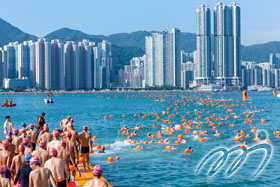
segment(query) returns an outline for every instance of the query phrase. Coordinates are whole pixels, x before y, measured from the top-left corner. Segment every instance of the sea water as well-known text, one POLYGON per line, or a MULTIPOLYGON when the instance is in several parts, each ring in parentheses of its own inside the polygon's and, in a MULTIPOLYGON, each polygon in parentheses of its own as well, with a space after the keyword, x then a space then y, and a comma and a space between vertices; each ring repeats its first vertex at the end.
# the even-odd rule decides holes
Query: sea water
MULTIPOLYGON (((105 154, 95 153, 90 155, 92 165, 101 164, 104 177, 114 186, 214 186, 218 185, 225 186, 279 186, 280 164, 278 163, 279 157, 279 141, 272 132, 280 129, 279 123, 280 119, 280 99, 275 97, 270 93, 259 93, 249 92, 248 96, 254 100, 244 102, 249 106, 257 106, 257 110, 265 108, 265 112, 257 113, 253 123, 248 125, 244 123, 246 110, 240 108, 242 102, 242 92, 226 93, 197 93, 123 93, 101 94, 68 94, 54 95, 54 104, 44 104, 45 95, 39 94, 9 95, 0 95, 0 102, 11 98, 18 106, 10 108, 0 107, 0 119, 3 125, 6 115, 10 115, 13 126, 20 129, 23 122, 36 124, 38 118, 42 112, 46 113, 45 119, 51 130, 58 128, 60 121, 70 115, 74 120, 74 127, 78 132, 82 132, 82 126, 87 125, 93 136, 97 137, 93 145, 110 145, 105 154), (192 137, 192 129, 189 134, 177 129, 172 137, 165 132, 164 124, 161 120, 157 120, 155 115, 149 115, 145 118, 135 116, 135 114, 159 113, 162 119, 169 119, 161 113, 168 112, 165 108, 170 107, 170 112, 175 114, 174 107, 166 102, 160 102, 154 101, 160 98, 170 102, 182 97, 192 97, 226 99, 233 99, 239 106, 232 109, 240 118, 234 119, 231 113, 229 121, 224 121, 222 126, 217 126, 222 135, 218 137, 214 136, 215 131, 208 125, 203 124, 202 129, 208 131, 207 142, 200 142, 192 137), (242 144, 234 142, 234 137, 239 129, 243 129, 247 135, 254 126, 267 131, 273 150, 272 157, 266 167, 257 177, 253 178, 252 174, 256 171, 266 152, 261 150, 249 155, 242 167, 232 176, 226 178, 225 173, 230 163, 226 163, 213 177, 207 176, 207 168, 196 174, 196 170, 203 157, 215 148, 222 147, 230 148, 242 144), (147 137, 148 131, 155 135, 160 129, 163 133, 163 138, 170 137, 169 145, 175 146, 174 150, 166 151, 166 144, 152 144, 144 145, 143 140, 151 141, 147 137), (144 147, 140 150, 136 150, 136 145, 132 145, 123 141, 128 136, 122 135, 121 127, 126 124, 131 133, 136 125, 140 125, 142 128, 133 139, 139 141, 139 145, 144 147), (183 134, 186 142, 179 145, 174 145, 178 134, 183 134), (116 159, 112 165, 107 162, 108 156, 120 157, 120 161, 116 159), (184 154, 184 150, 190 145, 194 151, 189 155, 184 154), (104 116, 113 115, 113 118, 104 119, 104 116), (260 122, 262 118, 266 120, 265 124, 260 122), (153 128, 153 123, 157 124, 157 129, 153 128), (228 127, 232 122, 235 127, 228 127)), ((183 123, 181 116, 185 115, 187 120, 195 120, 194 110, 201 110, 205 108, 218 116, 226 117, 226 110, 213 107, 207 107, 197 103, 197 107, 192 102, 189 106, 178 108, 178 114, 171 119, 173 125, 183 123), (187 110, 191 114, 186 114, 187 110)), ((254 135, 250 138, 245 139, 250 147, 256 144, 252 140, 254 135)), ((3 126, 1 126, 0 140, 4 139, 3 126)), ((235 159, 238 153, 234 153, 229 159, 230 162, 235 159)), ((201 120, 211 115, 203 112, 201 120)), ((160 139, 156 135, 155 142, 160 139)), ((254 110, 248 107, 248 110, 254 110)))

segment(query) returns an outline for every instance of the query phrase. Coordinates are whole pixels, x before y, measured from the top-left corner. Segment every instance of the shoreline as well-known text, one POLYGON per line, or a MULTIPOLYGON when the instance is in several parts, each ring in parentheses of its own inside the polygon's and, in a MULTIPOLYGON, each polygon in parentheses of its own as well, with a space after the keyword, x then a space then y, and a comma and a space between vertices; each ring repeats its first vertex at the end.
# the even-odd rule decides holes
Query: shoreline
MULTIPOLYGON (((127 90, 123 91, 105 90, 95 91, 89 90, 91 91, 80 90, 68 91, 64 90, 60 90, 58 91, 51 91, 54 94, 101 94, 120 93, 223 93, 238 92, 242 92, 240 91, 234 90, 236 91, 223 91, 219 92, 207 91, 187 90, 127 90)), ((50 91, 28 91, 24 92, 0 92, 0 95, 14 95, 41 94, 46 94, 50 92, 50 91)))

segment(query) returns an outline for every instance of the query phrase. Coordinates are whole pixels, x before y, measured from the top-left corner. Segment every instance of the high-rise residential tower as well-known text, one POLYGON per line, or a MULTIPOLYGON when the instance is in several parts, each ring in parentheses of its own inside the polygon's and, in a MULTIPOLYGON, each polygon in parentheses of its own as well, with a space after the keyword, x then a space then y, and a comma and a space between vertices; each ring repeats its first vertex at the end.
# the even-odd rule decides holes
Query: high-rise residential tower
POLYGON ((196 43, 197 49, 195 67, 195 81, 199 84, 209 84, 211 80, 211 72, 212 68, 211 57, 211 13, 210 8, 203 4, 196 9, 196 13, 197 35, 197 45, 196 43))
POLYGON ((145 66, 144 70, 145 74, 145 82, 146 86, 153 87, 164 87, 162 86, 172 87, 181 86, 181 74, 180 76, 181 71, 180 50, 180 30, 174 28, 171 32, 164 31, 161 33, 153 33, 152 36, 148 36, 145 38, 146 44, 146 51, 145 66))
POLYGON ((222 3, 218 3, 214 8, 214 29, 215 57, 214 70, 216 83, 223 85, 229 85, 240 86, 241 82, 241 75, 240 52, 240 6, 235 3, 233 3, 226 5, 222 3))
POLYGON ((64 79, 65 75, 64 74, 65 70, 64 72, 64 44, 62 43, 58 40, 51 40, 51 85, 53 89, 61 89, 65 88, 64 79))

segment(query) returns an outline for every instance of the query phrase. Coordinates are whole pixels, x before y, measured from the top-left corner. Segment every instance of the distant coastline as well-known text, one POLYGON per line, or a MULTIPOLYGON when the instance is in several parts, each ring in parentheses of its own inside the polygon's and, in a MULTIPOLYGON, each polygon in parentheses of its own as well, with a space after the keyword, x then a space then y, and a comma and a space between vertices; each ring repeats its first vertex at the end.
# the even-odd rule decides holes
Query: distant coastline
MULTIPOLYGON (((61 90, 57 91, 51 91, 51 92, 55 95, 64 94, 97 94, 116 93, 185 93, 203 93, 207 91, 188 90, 126 90, 122 91, 112 90, 100 90, 96 91, 88 90, 90 91, 80 90, 68 91, 64 90, 61 90)), ((8 95, 32 94, 46 94, 50 92, 50 91, 24 91, 20 92, 0 92, 0 95, 8 95)), ((240 92, 238 91, 223 91, 226 92, 240 92)), ((214 93, 220 93, 218 92, 208 91, 209 94, 209 92, 214 93)))

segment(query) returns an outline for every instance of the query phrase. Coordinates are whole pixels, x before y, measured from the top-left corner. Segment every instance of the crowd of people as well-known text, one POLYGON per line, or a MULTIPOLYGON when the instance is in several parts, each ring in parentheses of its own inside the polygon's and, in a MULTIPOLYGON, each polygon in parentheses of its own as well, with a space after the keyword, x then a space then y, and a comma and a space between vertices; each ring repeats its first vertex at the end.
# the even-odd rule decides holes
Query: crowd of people
POLYGON ((9 187, 13 185, 16 187, 46 187, 50 186, 55 187, 67 187, 67 184, 71 181, 75 181, 75 178, 77 171, 80 177, 81 172, 78 166, 80 157, 83 156, 83 170, 93 170, 94 179, 87 182, 84 187, 107 186, 108 184, 101 179, 102 175, 102 168, 98 165, 91 168, 89 157, 89 154, 92 148, 92 138, 87 126, 83 126, 83 131, 79 133, 74 128, 74 120, 69 116, 60 122, 60 128, 56 129, 51 133, 48 125, 45 121, 45 113, 41 113, 43 114, 38 118, 37 125, 31 124, 28 127, 25 122, 20 129, 13 127, 10 116, 6 116, 6 120, 4 124, 4 128, 5 140, 1 141, 2 145, 0 153, 0 187, 9 187), (37 149, 37 143, 39 146, 37 149))

